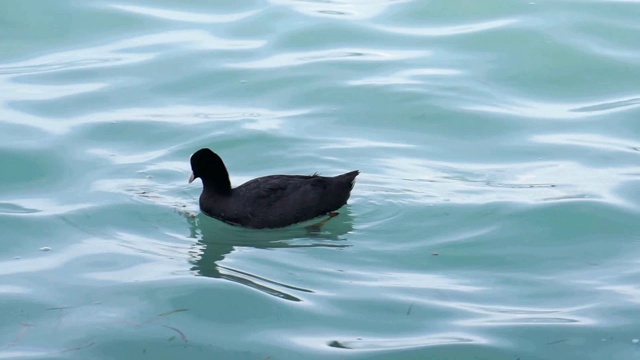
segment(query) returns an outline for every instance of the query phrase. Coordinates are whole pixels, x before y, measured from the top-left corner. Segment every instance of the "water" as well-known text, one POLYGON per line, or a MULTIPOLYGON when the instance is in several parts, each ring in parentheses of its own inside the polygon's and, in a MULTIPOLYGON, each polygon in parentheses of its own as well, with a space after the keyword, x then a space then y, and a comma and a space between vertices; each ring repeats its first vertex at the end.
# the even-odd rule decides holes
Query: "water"
POLYGON ((309 1, 273 0, 268 2, 194 1, 24 1, 4 1, 0 7, 0 309, 0 359, 634 359, 639 358, 640 248, 640 141, 640 50, 637 1, 309 1), (206 145, 222 155, 236 185, 257 176, 277 173, 332 174, 361 169, 350 203, 317 235, 298 228, 273 231, 240 230, 198 214, 199 182, 188 184, 190 154, 206 145))

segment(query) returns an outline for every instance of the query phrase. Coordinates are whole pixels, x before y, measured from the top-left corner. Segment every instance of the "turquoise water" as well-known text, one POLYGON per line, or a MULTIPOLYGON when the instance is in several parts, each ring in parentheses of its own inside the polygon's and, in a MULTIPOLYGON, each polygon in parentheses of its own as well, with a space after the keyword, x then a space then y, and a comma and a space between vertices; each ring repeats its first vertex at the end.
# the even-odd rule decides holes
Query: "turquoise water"
POLYGON ((292 1, 22 1, 2 1, 0 8, 0 359, 640 359, 640 220, 640 49, 637 1, 292 1), (241 230, 203 216, 197 209, 200 181, 188 184, 190 154, 206 145, 224 157, 235 185, 258 176, 281 173, 333 175, 355 169, 362 171, 348 206, 317 235, 298 228, 270 231, 241 230))

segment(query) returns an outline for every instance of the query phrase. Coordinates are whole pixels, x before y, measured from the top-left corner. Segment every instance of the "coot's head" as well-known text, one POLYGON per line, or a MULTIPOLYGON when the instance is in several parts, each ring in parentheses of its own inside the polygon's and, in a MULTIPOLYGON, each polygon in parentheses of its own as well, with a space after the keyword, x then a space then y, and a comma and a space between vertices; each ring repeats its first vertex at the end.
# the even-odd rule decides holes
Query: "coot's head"
POLYGON ((210 189, 222 193, 228 193, 231 189, 231 187, 228 173, 223 161, 215 152, 207 148, 202 148, 193 154, 190 159, 192 173, 189 179, 189 183, 193 182, 196 178, 201 178, 205 189, 210 189))

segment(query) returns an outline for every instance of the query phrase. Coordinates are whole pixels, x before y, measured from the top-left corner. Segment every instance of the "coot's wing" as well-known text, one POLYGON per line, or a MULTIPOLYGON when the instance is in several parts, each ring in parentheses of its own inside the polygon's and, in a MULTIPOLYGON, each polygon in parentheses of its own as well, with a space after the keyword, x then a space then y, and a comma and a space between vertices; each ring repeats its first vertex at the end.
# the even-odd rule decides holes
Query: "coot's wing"
POLYGON ((248 182, 237 188, 241 194, 246 203, 252 203, 254 210, 273 210, 272 207, 279 207, 290 206, 296 202, 304 202, 310 200, 307 195, 316 194, 320 194, 327 186, 320 176, 282 175, 273 175, 255 179, 248 182))
POLYGON ((281 197, 286 193, 289 183, 286 178, 278 176, 273 178, 269 177, 265 178, 261 181, 260 186, 255 189, 255 196, 260 199, 270 202, 281 197))

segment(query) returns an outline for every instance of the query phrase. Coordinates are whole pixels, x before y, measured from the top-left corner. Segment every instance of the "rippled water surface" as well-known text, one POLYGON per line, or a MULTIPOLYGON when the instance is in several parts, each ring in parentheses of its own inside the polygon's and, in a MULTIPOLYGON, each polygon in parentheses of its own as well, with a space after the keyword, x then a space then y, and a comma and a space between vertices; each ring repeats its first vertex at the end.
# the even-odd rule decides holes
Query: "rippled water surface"
POLYGON ((640 139, 640 3, 636 1, 415 1, 401 0, 142 1, 13 0, 0 5, 0 359, 640 359, 640 139), (348 205, 318 233, 298 227, 267 231, 238 229, 198 214, 199 181, 187 185, 190 153, 206 145, 224 157, 235 185, 258 176, 281 173, 333 175, 355 169, 362 171, 348 205))

